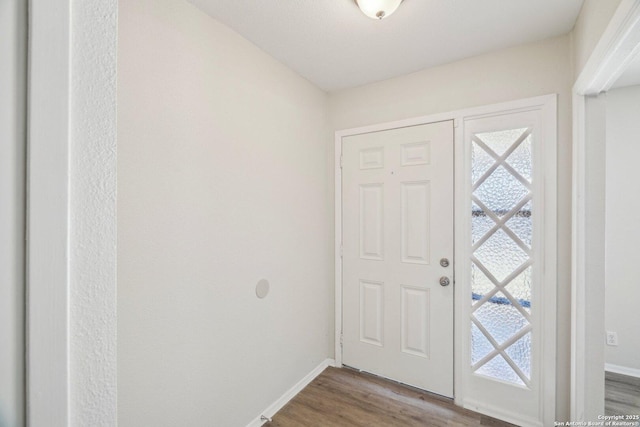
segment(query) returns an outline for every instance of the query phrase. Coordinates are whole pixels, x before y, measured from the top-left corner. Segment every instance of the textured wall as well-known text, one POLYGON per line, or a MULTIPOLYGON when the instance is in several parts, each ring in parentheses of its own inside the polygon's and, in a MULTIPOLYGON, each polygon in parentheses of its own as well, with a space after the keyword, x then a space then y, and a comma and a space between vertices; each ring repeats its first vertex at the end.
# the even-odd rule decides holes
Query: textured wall
POLYGON ((73 0, 71 23, 70 162, 70 233, 69 237, 70 253, 70 420, 71 426, 113 426, 117 425, 116 354, 116 148, 116 74, 117 0, 94 0, 90 2, 73 0))
MULTIPOLYGON (((557 38, 494 52, 362 87, 331 93, 329 100, 331 129, 336 130, 431 114, 440 113, 465 108, 553 93, 558 93, 558 250, 557 373, 557 412, 558 420, 568 416, 569 394, 570 279, 571 149, 571 87, 572 83, 569 36, 562 36, 557 38)), ((329 144, 330 158, 333 158, 334 143, 329 144)), ((333 163, 329 162, 329 176, 333 178, 333 163)))
POLYGON ((640 336, 638 329, 640 322, 640 312, 637 308, 637 304, 640 299, 640 259, 638 247, 640 240, 640 225, 637 220, 637 214, 640 210, 640 183, 637 172, 637 160, 640 156, 640 85, 613 90, 607 93, 606 190, 605 283, 605 330, 618 332, 619 347, 606 346, 606 363, 633 369, 640 374, 640 336))
POLYGON ((118 392, 119 426, 244 426, 326 358, 331 357, 332 275, 328 258, 329 235, 326 196, 326 95, 235 33, 183 0, 121 0, 118 57, 118 392), (254 286, 262 277, 271 281, 271 293, 264 299, 257 299, 254 286))

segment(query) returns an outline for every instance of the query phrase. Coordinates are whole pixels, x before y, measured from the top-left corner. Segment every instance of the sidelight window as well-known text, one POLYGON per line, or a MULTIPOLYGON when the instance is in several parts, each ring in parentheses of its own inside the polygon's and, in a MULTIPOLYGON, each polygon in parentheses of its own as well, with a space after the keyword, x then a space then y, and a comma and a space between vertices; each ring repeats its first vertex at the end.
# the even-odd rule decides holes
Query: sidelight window
POLYGON ((532 334, 531 311, 537 308, 531 304, 532 288, 532 274, 533 214, 532 178, 533 162, 532 147, 535 142, 531 128, 520 128, 473 134, 471 158, 472 198, 470 217, 471 223, 471 370, 476 374, 529 387, 531 379, 531 338, 532 334))

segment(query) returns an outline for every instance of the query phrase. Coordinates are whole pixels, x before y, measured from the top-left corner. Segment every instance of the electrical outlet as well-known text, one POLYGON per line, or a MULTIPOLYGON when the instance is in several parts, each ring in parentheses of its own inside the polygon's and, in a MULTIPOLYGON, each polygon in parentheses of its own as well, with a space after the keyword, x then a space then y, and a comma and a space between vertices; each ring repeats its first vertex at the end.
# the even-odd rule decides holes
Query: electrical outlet
POLYGON ((618 346, 618 337, 616 332, 607 331, 606 334, 606 344, 610 346, 618 346))

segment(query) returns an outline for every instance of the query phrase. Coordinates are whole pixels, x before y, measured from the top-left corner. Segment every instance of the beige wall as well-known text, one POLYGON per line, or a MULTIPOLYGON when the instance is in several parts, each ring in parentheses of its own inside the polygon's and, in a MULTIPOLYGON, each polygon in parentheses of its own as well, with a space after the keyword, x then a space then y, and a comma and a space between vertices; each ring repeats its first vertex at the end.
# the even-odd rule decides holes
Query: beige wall
POLYGON ((585 0, 582 8, 572 32, 572 53, 574 73, 574 82, 582 70, 604 32, 621 1, 622 0, 585 0))
POLYGON ((605 330, 618 332, 619 347, 606 346, 606 363, 636 370, 640 374, 640 335, 637 330, 640 323, 640 312, 637 305, 640 300, 640 269, 638 245, 640 238, 640 225, 637 221, 637 215, 640 210, 640 183, 637 172, 637 160, 640 156, 640 85, 612 90, 606 94, 607 113, 606 140, 606 176, 605 293, 605 330))
POLYGON ((328 220, 326 162, 326 94, 184 0, 120 0, 118 72, 118 401, 120 426, 244 426, 326 358, 333 356, 331 321, 333 311, 328 220), (271 293, 262 301, 255 296, 255 283, 263 277, 271 281, 271 293))
MULTIPOLYGON (((471 107, 553 93, 558 94, 558 142, 558 205, 559 209, 558 224, 558 318, 557 341, 558 358, 557 363, 557 419, 568 418, 569 401, 570 305, 571 159, 571 87, 572 83, 570 39, 568 35, 540 42, 494 52, 377 83, 330 94, 329 99, 330 122, 333 130, 337 130, 471 107)), ((334 177, 333 162, 329 161, 329 176, 334 177)), ((329 145, 329 159, 333 158, 333 141, 329 145)))
POLYGON ((245 424, 333 351, 332 247, 333 179, 333 131, 552 93, 558 94, 558 207, 558 342, 557 419, 568 419, 570 334, 571 87, 621 0, 587 0, 572 34, 522 46, 497 51, 377 83, 332 93, 328 96, 232 32, 182 0, 120 0, 118 188, 119 264, 119 419, 121 425, 166 425, 214 420, 224 426, 245 424), (272 281, 272 293, 264 300, 257 300, 252 292, 256 281, 264 276, 272 281))

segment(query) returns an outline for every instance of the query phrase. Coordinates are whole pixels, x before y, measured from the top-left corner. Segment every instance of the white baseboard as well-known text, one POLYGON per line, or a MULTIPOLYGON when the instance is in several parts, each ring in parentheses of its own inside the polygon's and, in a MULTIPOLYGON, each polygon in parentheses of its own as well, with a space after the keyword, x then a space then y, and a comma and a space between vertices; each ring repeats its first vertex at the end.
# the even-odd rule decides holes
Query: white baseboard
POLYGON ((462 403, 464 408, 501 420, 520 426, 527 427, 543 427, 543 425, 540 421, 526 417, 524 417, 520 414, 505 410, 501 408, 484 404, 474 400, 465 398, 462 403))
POLYGON ((625 375, 640 378, 640 369, 626 367, 607 363, 605 363, 605 371, 625 375))
POLYGON ((273 403, 262 412, 262 414, 250 422, 246 427, 260 427, 267 421, 261 417, 271 418, 294 397, 301 391, 328 367, 336 365, 334 359, 326 359, 315 368, 273 403))

